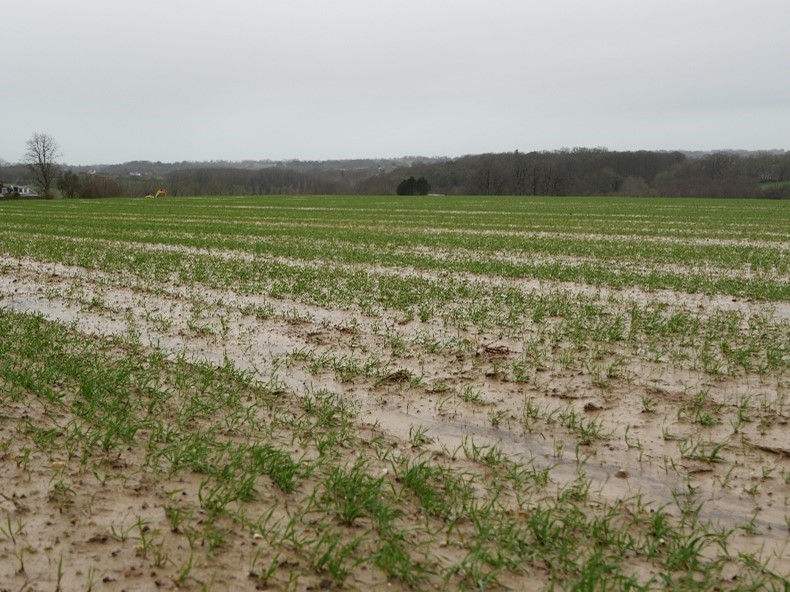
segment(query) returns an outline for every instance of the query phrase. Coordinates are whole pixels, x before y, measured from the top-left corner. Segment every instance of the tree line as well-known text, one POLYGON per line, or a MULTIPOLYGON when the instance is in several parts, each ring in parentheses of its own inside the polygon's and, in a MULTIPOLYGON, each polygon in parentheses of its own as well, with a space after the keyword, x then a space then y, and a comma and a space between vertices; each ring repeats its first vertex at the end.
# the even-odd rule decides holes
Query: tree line
POLYGON ((28 143, 24 161, 18 165, 0 166, 0 183, 27 179, 38 188, 42 196, 51 196, 55 186, 64 197, 100 197, 143 196, 164 187, 173 195, 359 194, 384 195, 424 195, 430 192, 449 195, 595 195, 790 198, 790 152, 761 152, 753 153, 717 152, 704 154, 658 151, 610 151, 604 148, 579 148, 551 151, 470 155, 452 159, 407 157, 403 159, 378 160, 274 163, 251 161, 243 166, 231 166, 227 163, 147 163, 155 166, 144 174, 128 172, 147 165, 142 161, 87 170, 71 169, 57 165, 58 149, 51 137, 35 133, 28 143))
POLYGON ((423 195, 429 192, 450 195, 595 195, 790 198, 790 152, 777 154, 761 153, 745 155, 721 152, 692 157, 679 152, 635 151, 614 152, 603 149, 575 149, 564 151, 473 155, 436 162, 421 163, 388 171, 372 170, 352 177, 332 169, 300 171, 284 167, 270 168, 254 171, 233 168, 193 169, 174 171, 163 177, 172 194, 189 195, 242 195, 294 193, 317 194, 423 195))
POLYGON ((359 193, 391 193, 394 186, 407 176, 420 176, 430 180, 432 191, 450 195, 607 195, 688 197, 745 197, 790 198, 790 152, 776 154, 762 153, 743 155, 735 153, 721 152, 692 157, 679 152, 638 151, 616 152, 603 149, 575 149, 564 151, 475 155, 449 160, 443 163, 415 166, 368 179, 359 186, 359 193))

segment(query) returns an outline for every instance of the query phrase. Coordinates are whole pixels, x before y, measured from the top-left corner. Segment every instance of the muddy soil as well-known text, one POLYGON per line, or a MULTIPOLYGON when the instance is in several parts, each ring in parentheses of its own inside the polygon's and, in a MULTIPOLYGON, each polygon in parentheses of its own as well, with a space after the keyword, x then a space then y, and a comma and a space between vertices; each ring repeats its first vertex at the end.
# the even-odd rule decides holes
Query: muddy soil
MULTIPOLYGON (((790 513, 790 409, 788 376, 742 372, 716 377, 681 362, 643 359, 625 344, 616 352, 617 368, 602 375, 602 368, 531 359, 527 339, 449 326, 439 318, 424 322, 385 312, 373 319, 356 311, 307 306, 298 302, 174 284, 147 285, 76 267, 5 257, 0 282, 0 306, 70 323, 85 334, 133 336, 148 347, 219 364, 227 360, 267 382, 276 380, 298 394, 322 387, 352 400, 359 409, 359 422, 374 424, 406 446, 415 430, 424 430, 428 447, 440 453, 456 451, 465 441, 498 446, 509 455, 551 468, 558 488, 577 479, 581 470, 597 495, 610 501, 640 496, 679 515, 685 502, 690 507, 704 501, 699 519, 737 532, 732 543, 749 554, 759 549, 771 565, 780 570, 788 568, 788 517, 790 513), (690 401, 702 394, 710 422, 704 425, 690 418, 690 401), (369 374, 343 371, 352 361, 372 363, 369 374)), ((90 519, 54 509, 46 498, 53 480, 75 469, 69 465, 33 459, 35 470, 22 481, 22 468, 6 470, 0 508, 40 531, 44 546, 68 539, 72 562, 85 557, 79 575, 89 582, 95 562, 113 562, 118 557, 120 541, 107 531, 119 516, 161 512, 163 491, 177 489, 177 483, 159 483, 154 491, 144 483, 130 483, 124 493, 111 487, 95 493, 90 519)), ((578 285, 492 279, 492 285, 510 284, 526 291, 567 291, 626 308, 629 302, 681 305, 703 316, 725 309, 785 322, 790 318, 790 303, 758 303, 739 299, 629 289, 620 291, 578 285)), ((160 580, 145 562, 127 560, 119 577, 96 589, 137 589, 136 585, 173 588, 173 580, 160 580)), ((28 573, 56 573, 52 559, 40 554, 25 558, 28 573)), ((220 588, 244 581, 245 569, 226 557, 228 580, 216 583, 220 588)), ((18 560, 6 553, 0 579, 18 568, 18 560)), ((233 544, 248 546, 256 543, 240 535, 233 544)), ((378 269, 374 273, 415 273, 408 270, 378 269)), ((25 589, 40 589, 31 580, 25 589)))

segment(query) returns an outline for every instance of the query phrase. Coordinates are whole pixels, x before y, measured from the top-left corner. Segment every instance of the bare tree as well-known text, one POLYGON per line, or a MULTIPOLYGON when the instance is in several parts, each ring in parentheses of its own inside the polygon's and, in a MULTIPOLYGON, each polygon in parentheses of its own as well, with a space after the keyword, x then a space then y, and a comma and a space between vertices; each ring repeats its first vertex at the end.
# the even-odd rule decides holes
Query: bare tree
POLYGON ((30 140, 26 141, 26 150, 22 162, 27 165, 32 174, 34 184, 44 197, 51 197, 51 189, 59 174, 59 167, 56 161, 60 156, 58 145, 52 137, 46 134, 34 133, 30 140))

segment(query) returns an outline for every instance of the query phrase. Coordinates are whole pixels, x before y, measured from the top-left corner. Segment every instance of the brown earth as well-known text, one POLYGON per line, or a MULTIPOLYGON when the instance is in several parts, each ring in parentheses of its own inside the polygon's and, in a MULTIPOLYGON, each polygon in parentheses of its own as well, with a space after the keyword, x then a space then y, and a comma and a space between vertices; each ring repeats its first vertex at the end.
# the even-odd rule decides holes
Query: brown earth
MULTIPOLYGON (((0 305, 72 324, 87 335, 136 335, 145 346, 220 364, 227 360, 267 381, 274 377, 297 394, 320 386, 354 401, 360 407, 359 422, 374 425, 407 448, 412 431, 424 429, 429 449, 451 452, 471 437, 478 444, 498 445, 509 455, 553 468, 552 477, 570 482, 577 478, 580 458, 597 494, 609 502, 641 495, 658 505, 676 506, 679 499, 705 501, 700 518, 737 531, 732 544, 745 552, 759 551, 774 569, 790 573, 788 522, 790 508, 790 438, 787 376, 741 372, 716 377, 683 363, 642 357, 625 345, 597 365, 563 364, 550 357, 539 363, 532 359, 528 336, 518 339, 469 328, 450 327, 441 318, 423 322, 387 312, 374 319, 353 310, 327 309, 289 301, 172 284, 151 286, 76 267, 5 257, 0 285, 0 305), (320 358, 339 360, 375 360, 380 370, 376 376, 348 378, 330 366, 314 364, 320 358), (722 444, 715 463, 683 456, 678 449, 683 442, 698 442, 709 452, 713 442, 722 444), (689 401, 702 393, 715 423, 704 428, 688 418, 689 401), (558 418, 571 415, 601 429, 586 442, 558 418), (271 314, 261 320, 249 310, 270 307, 271 314), (535 422, 525 421, 525 407, 534 410, 535 422), (746 409, 749 419, 738 423, 739 411, 746 409), (513 372, 520 362, 526 370, 522 377, 513 372)), ((0 452, 3 462, 0 507, 8 517, 8 530, 23 522, 32 548, 45 550, 25 555, 0 542, 0 582, 12 582, 1 590, 51 590, 57 577, 59 558, 71 568, 63 589, 131 589, 173 589, 183 584, 165 575, 173 571, 155 567, 158 544, 183 560, 190 555, 184 539, 157 527, 150 546, 144 540, 161 518, 163 505, 186 502, 198 484, 161 480, 151 484, 144 475, 123 476, 124 458, 108 469, 107 486, 92 491, 82 485, 78 461, 31 456, 23 467, 10 461, 23 452, 12 448, 0 452), (53 483, 69 483, 69 488, 53 490, 53 483), (138 541, 132 553, 126 539, 138 541)), ((542 282, 490 280, 493 284, 517 285, 521 290, 557 290, 594 297, 624 311, 630 302, 660 302, 704 315, 723 309, 785 321, 790 320, 790 303, 757 303, 739 299, 629 289, 621 291, 542 282)), ((249 556, 259 541, 239 533, 229 546, 237 551, 222 556, 214 590, 248 586, 249 556)), ((21 416, 42 422, 38 409, 2 409, 4 416, 21 416)), ((3 441, 16 428, 0 418, 3 441)), ((415 273, 408 270, 376 269, 373 273, 415 273)))

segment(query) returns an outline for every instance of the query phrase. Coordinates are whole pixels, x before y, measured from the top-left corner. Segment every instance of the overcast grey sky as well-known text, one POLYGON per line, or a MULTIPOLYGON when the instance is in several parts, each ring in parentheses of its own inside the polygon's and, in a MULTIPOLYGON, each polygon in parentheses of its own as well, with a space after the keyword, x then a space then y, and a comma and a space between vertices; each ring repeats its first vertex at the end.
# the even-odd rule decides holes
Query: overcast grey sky
POLYGON ((51 134, 60 145, 64 162, 72 164, 111 163, 135 160, 319 159, 461 154, 602 146, 612 149, 790 149, 790 0, 397 0, 3 0, 0 12, 3 33, 0 39, 0 158, 14 162, 21 158, 25 142, 35 131, 51 134))

